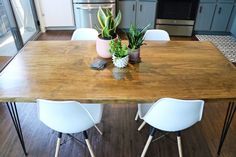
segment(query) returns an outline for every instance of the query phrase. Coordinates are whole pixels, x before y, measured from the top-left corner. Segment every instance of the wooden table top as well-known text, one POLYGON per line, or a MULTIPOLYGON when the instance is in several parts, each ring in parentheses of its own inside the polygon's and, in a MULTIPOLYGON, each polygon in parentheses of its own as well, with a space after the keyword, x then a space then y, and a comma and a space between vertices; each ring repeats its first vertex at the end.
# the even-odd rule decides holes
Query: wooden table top
POLYGON ((12 101, 23 102, 32 102, 39 98, 55 100, 77 100, 81 102, 123 103, 136 102, 152 102, 164 97, 169 97, 185 99, 236 99, 236 69, 210 42, 186 41, 154 42, 146 42, 141 49, 141 53, 142 63, 133 65, 129 64, 127 68, 120 70, 114 67, 111 61, 109 61, 106 70, 98 71, 90 69, 90 64, 97 56, 95 48, 95 42, 89 41, 32 41, 27 44, 3 71, 0 75, 0 102, 12 101))

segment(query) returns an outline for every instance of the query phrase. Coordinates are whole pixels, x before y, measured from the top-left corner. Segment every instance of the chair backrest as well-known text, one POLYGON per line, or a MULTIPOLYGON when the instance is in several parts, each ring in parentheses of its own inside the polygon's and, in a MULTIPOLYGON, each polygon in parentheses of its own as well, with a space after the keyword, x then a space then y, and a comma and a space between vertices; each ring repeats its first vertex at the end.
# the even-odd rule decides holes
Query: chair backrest
POLYGON ((87 110, 78 102, 74 101, 54 101, 38 99, 37 101, 38 107, 38 113, 40 121, 41 121, 49 127, 54 130, 64 133, 76 133, 81 132, 90 128, 94 126, 94 122, 87 110))
POLYGON ((96 40, 98 38, 98 34, 97 30, 96 30, 92 28, 79 28, 75 30, 72 36, 71 40, 96 40))
POLYGON ((197 122, 201 120, 203 111, 204 104, 204 100, 182 100, 170 98, 163 98, 154 103, 150 109, 144 117, 144 121, 156 128, 165 131, 171 131, 169 132, 183 130, 193 125, 197 122))
POLYGON ((102 115, 103 111, 103 104, 94 104, 90 103, 88 104, 82 103, 81 105, 88 111, 95 124, 97 124, 101 122, 102 115))
POLYGON ((166 31, 158 29, 150 29, 152 30, 147 30, 144 36, 144 40, 159 41, 170 41, 170 39, 169 35, 166 31))

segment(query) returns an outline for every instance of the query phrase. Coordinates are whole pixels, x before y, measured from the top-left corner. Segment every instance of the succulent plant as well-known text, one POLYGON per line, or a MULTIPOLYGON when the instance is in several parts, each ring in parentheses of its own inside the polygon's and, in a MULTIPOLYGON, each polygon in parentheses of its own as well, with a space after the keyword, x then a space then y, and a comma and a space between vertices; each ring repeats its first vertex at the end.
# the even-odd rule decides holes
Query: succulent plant
POLYGON ((150 24, 144 27, 143 29, 139 30, 135 27, 137 26, 131 24, 131 25, 128 32, 127 31, 126 35, 128 39, 129 43, 128 47, 131 49, 136 49, 140 48, 143 44, 144 39, 143 38, 145 34, 146 31, 150 25, 150 24))
POLYGON ((97 13, 97 17, 100 25, 99 31, 100 29, 101 34, 101 38, 108 39, 113 39, 115 38, 117 34, 116 35, 116 30, 121 21, 121 12, 119 11, 116 17, 113 16, 111 10, 107 8, 102 8, 100 7, 97 13))
POLYGON ((126 57, 128 54, 128 49, 126 45, 122 44, 120 38, 117 40, 111 40, 110 45, 110 53, 114 55, 115 57, 120 58, 126 57))

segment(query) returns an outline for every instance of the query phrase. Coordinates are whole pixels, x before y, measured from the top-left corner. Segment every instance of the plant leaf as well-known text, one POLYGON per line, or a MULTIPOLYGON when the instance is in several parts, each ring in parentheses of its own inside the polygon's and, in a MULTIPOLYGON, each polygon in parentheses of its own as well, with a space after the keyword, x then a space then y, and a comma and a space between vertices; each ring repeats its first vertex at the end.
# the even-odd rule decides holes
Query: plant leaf
POLYGON ((105 26, 106 15, 104 11, 100 6, 99 9, 97 13, 97 17, 101 27, 104 28, 105 26))

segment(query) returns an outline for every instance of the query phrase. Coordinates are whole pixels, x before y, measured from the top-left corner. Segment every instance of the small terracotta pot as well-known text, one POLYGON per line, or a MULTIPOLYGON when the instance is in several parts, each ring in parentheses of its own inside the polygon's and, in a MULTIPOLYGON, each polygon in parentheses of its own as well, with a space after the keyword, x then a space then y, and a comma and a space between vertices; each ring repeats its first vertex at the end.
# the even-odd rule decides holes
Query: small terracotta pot
MULTIPOLYGON (((109 43, 112 41, 108 39, 103 39, 99 37, 101 35, 99 35, 96 41, 96 50, 98 55, 103 58, 111 58, 112 56, 110 52, 109 51, 110 48, 109 43)), ((118 36, 114 39, 112 40, 117 40, 118 38, 118 36)))
POLYGON ((117 67, 119 68, 123 68, 127 66, 128 64, 129 58, 128 54, 127 56, 122 58, 117 58, 114 54, 112 57, 113 64, 117 67))
POLYGON ((138 49, 133 49, 135 50, 131 49, 127 50, 129 51, 129 62, 133 64, 138 63, 142 62, 141 61, 140 54, 140 48, 138 49))

